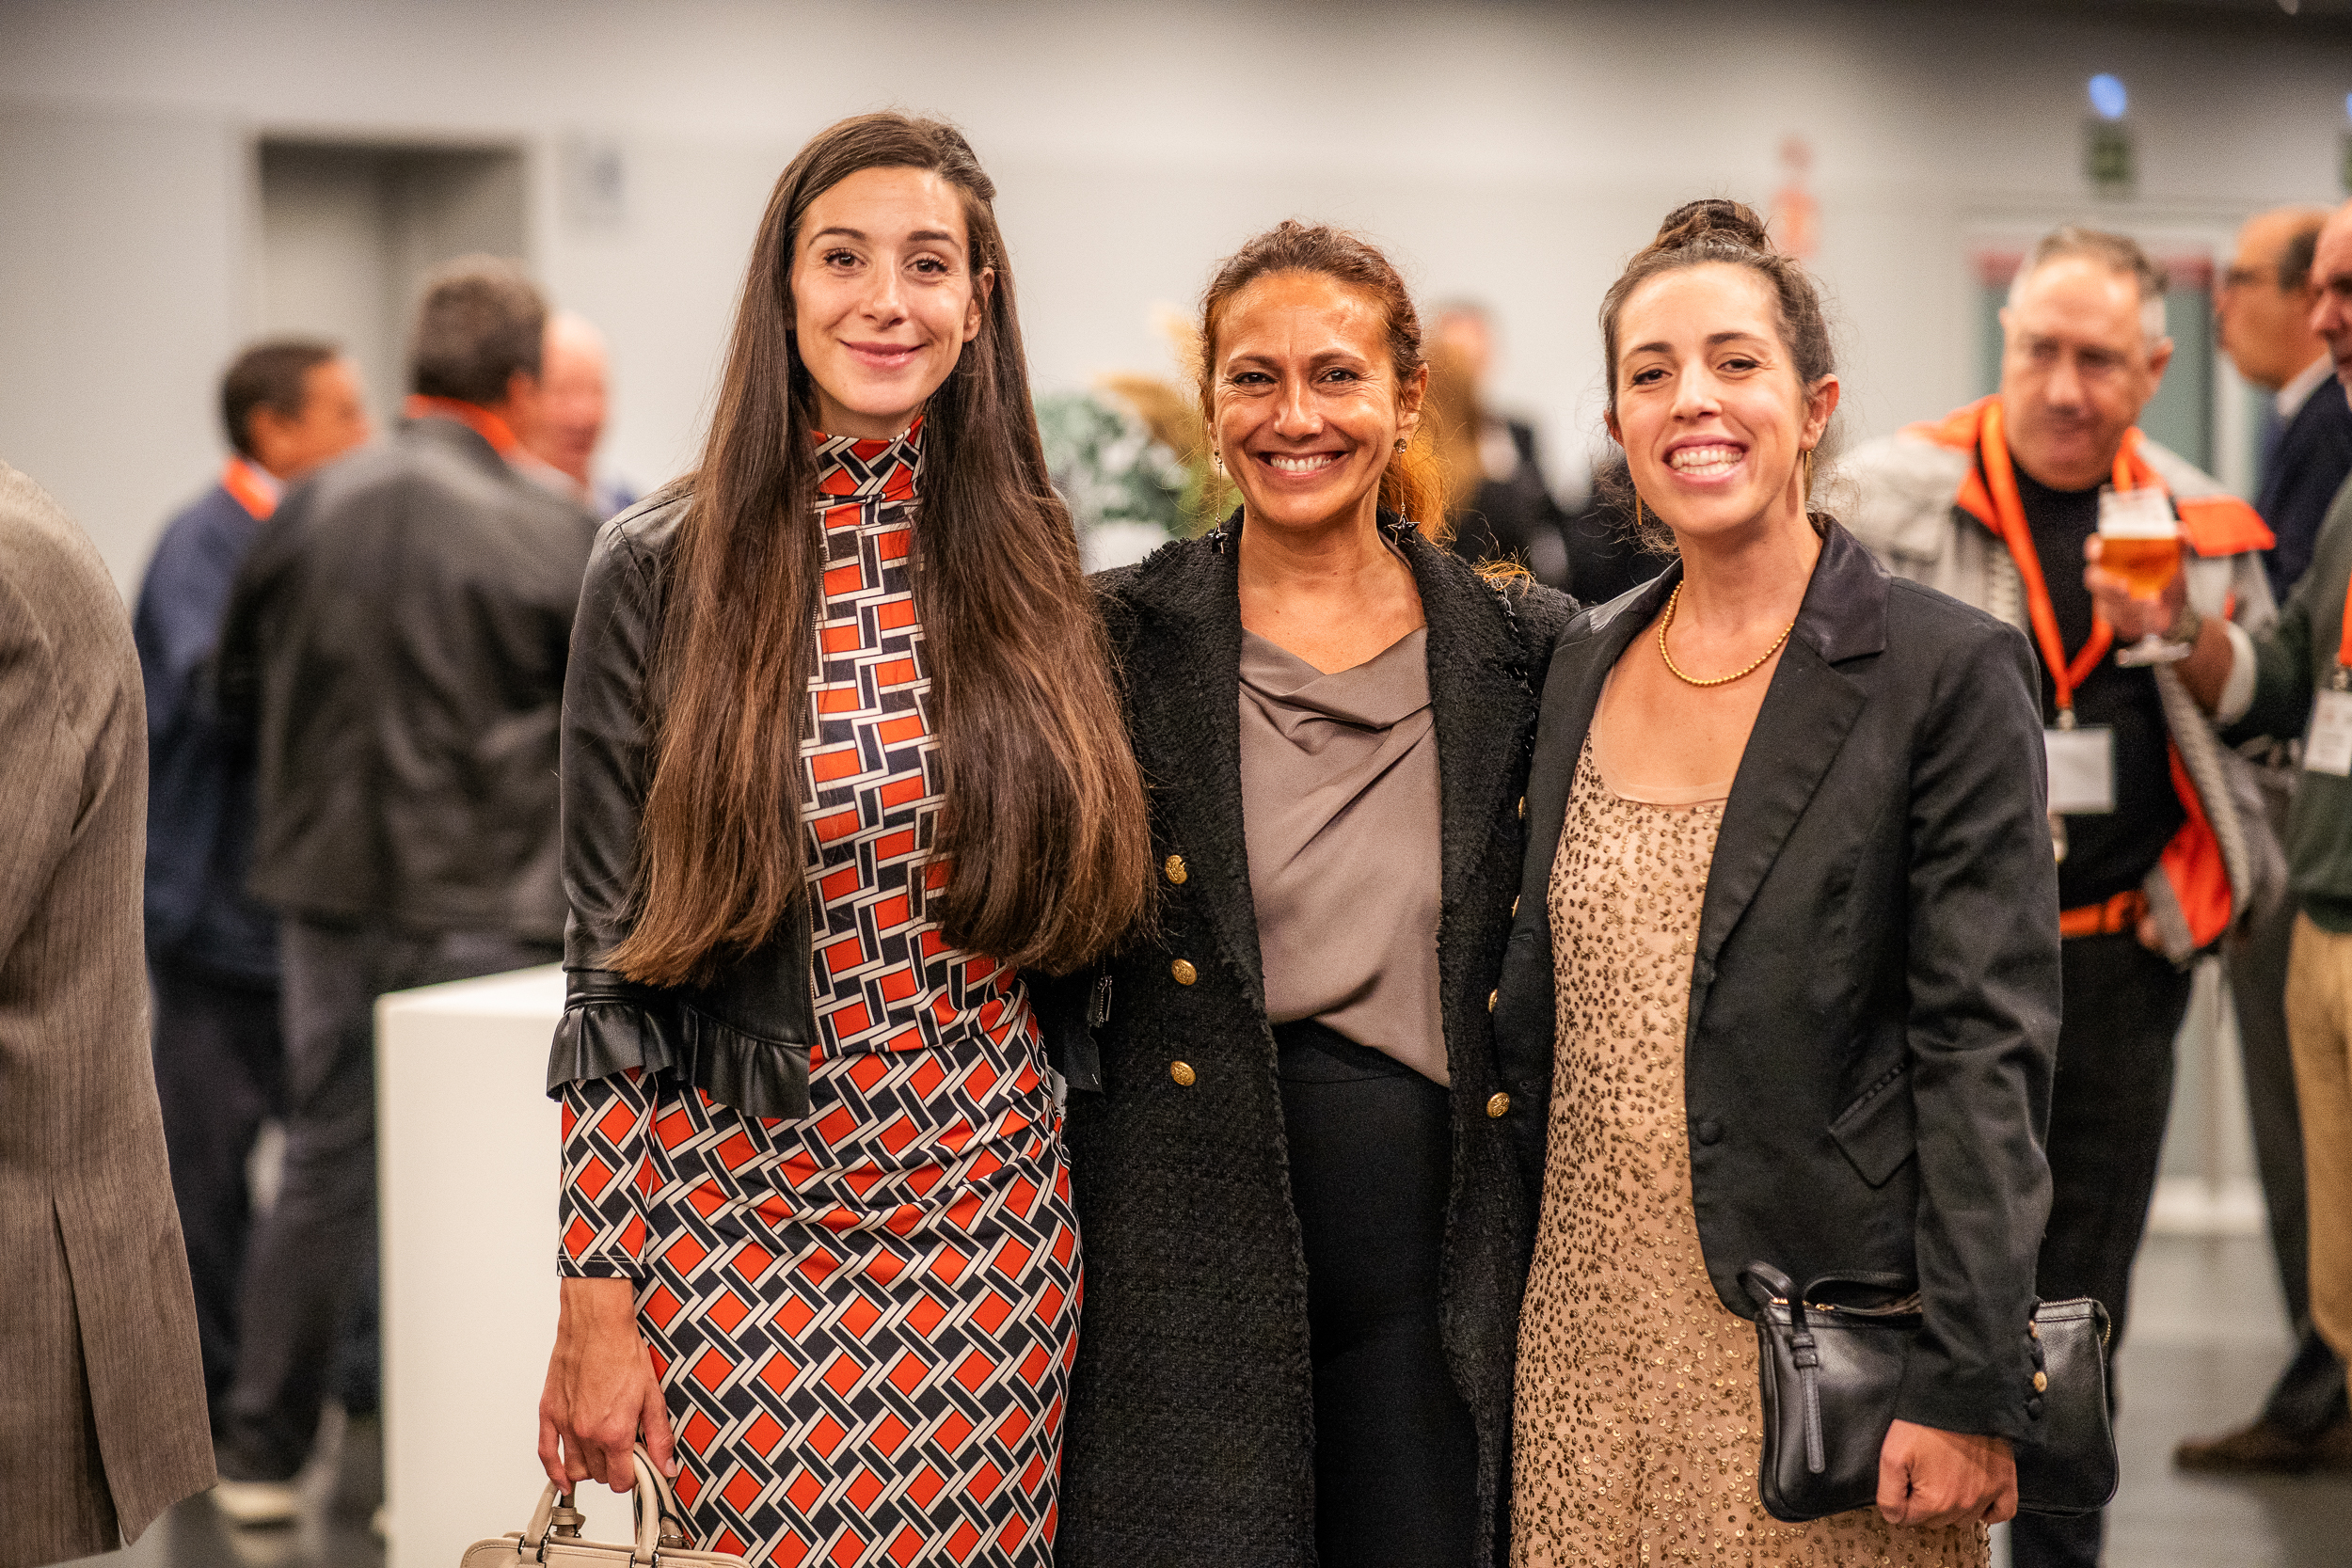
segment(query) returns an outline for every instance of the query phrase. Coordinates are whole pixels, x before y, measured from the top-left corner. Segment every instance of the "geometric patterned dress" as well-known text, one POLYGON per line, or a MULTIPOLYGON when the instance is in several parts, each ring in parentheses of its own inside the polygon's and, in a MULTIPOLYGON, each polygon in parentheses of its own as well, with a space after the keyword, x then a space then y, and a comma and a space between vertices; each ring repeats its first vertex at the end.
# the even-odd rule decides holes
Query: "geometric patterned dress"
POLYGON ((1059 1442, 1080 1299, 1080 1260, 1054 1082, 1018 972, 946 944, 923 907, 946 868, 927 860, 942 802, 929 673, 907 576, 920 455, 920 424, 894 441, 819 438, 825 562, 818 661, 800 768, 816 935, 812 974, 820 1035, 811 1053, 811 1115, 801 1120, 750 1117, 686 1085, 623 1073, 564 1086, 561 1271, 571 1276, 629 1276, 678 1443, 677 1492, 699 1546, 780 1565, 1049 1568, 1057 1517, 1059 1442))

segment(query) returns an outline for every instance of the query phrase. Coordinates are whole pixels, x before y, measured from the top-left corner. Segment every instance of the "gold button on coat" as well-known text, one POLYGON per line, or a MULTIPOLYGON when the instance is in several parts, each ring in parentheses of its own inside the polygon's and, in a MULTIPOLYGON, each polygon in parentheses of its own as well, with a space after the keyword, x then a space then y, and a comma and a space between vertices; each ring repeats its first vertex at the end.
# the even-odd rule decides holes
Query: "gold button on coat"
POLYGON ((1490 991, 1487 1006, 1490 1013, 1495 1010, 1499 1001, 1499 989, 1490 991))
POLYGON ((1169 883, 1180 885, 1188 879, 1188 871, 1184 859, 1180 854, 1170 854, 1164 862, 1164 874, 1169 883))
POLYGON ((1509 1094, 1502 1092, 1496 1092, 1486 1102, 1486 1113, 1490 1118, 1501 1118, 1508 1113, 1511 1103, 1509 1094))
POLYGON ((1174 960, 1169 967, 1171 974, 1178 984, 1187 986, 1194 984, 1198 976, 1196 967, 1189 961, 1181 958, 1174 960))
POLYGON ((2039 1370, 2034 1375, 2033 1386, 2037 1393, 2046 1391, 2048 1385, 2048 1378, 2046 1372, 2039 1370))
POLYGON ((1196 1082, 1195 1069, 1187 1063, 1180 1060, 1172 1063, 1169 1069, 1170 1076, 1174 1083, 1181 1086, 1190 1086, 1196 1082))

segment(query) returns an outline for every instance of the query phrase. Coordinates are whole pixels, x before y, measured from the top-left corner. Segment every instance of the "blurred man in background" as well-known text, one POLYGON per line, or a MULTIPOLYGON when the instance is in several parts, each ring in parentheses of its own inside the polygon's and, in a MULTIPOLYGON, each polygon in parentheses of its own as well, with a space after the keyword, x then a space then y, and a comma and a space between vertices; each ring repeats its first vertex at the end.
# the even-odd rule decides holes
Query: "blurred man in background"
POLYGON ((0 463, 0 800, 7 807, 7 852, 0 855, 0 1568, 21 1568, 112 1551, 214 1478, 198 1338, 151 1063, 141 956, 140 869, 147 792, 138 664, 119 593, 90 541, 25 476, 0 463))
POLYGON ((525 468, 564 494, 607 517, 625 510, 637 499, 623 483, 609 478, 599 483, 594 462, 609 412, 609 358, 603 336, 589 321, 568 311, 550 315, 543 346, 539 394, 531 416, 515 432, 536 463, 525 468))
MULTIPOLYGON (((2352 1352, 2352 640, 2345 623, 2347 585, 2352 583, 2352 485, 2340 488, 2319 532, 2311 562, 2271 631, 2259 637, 2183 609, 2195 591, 2176 575, 2156 600, 2133 597, 2127 579, 2095 566, 2085 574, 2102 610, 2124 638, 2156 626, 2179 635, 2185 618, 2191 652, 2177 667, 2180 681, 2233 739, 2301 737, 2303 751, 2286 834, 2291 893, 2296 909, 2285 993, 2304 1152, 2309 1226, 2308 1281, 2311 1320, 2340 1359, 2352 1352)), ((2352 203, 2330 215, 2317 240, 2312 272, 2316 300, 2312 325, 2328 343, 2339 384, 2352 384, 2352 203)))
POLYGON ((1496 351, 1492 318, 1482 305, 1456 301, 1436 310, 1431 334, 1431 360, 1442 426, 1438 435, 1449 478, 1449 504, 1455 515, 1454 550, 1469 561, 1516 559, 1548 586, 1570 587, 1568 550, 1560 528, 1561 516, 1539 461, 1535 434, 1529 424, 1494 414, 1485 400, 1496 351))
MULTIPOLYGON (((2038 1292, 2047 1300, 2090 1296, 2107 1307, 2117 1348, 2126 1332, 2129 1279, 2154 1188, 2174 1080, 2174 1042, 2191 996, 2190 958, 2219 941, 2267 890, 2263 869, 2250 856, 2233 769, 2243 769, 2169 674, 2110 657, 2121 641, 2095 614, 2080 562, 2101 518, 2104 488, 2154 493, 2191 548, 2192 602, 2174 641, 2193 637, 2201 612, 2267 625, 2274 610, 2259 551, 2271 542, 2258 515, 2210 476, 2141 436, 2136 422, 2156 391, 2173 348, 2164 330, 2164 277, 2137 243, 2126 237, 2070 226, 2042 239, 2016 277, 2004 311, 2001 390, 1945 419, 1859 448, 1843 470, 1858 493, 1851 530, 1890 569, 2020 625, 2039 649, 2061 904, 2064 1007, 2047 1141, 2054 1198, 2038 1264, 2038 1292)), ((2019 1514, 2010 1540, 2016 1568, 2099 1561, 2104 1515, 2078 1518, 2019 1514)))
POLYGON ((134 629, 146 696, 150 782, 145 883, 145 939, 152 993, 155 1071, 174 1187, 194 1289, 208 1396, 217 1428, 234 1360, 236 1307, 251 1210, 246 1169, 265 1119, 278 1114, 283 1072, 275 919, 246 892, 254 824, 253 775, 223 733, 212 689, 220 625, 238 568, 285 487, 366 440, 371 433, 355 366, 326 341, 281 339, 248 347, 227 371, 219 390, 222 425, 231 450, 217 483, 167 523, 140 589, 134 629))
MULTIPOLYGON (((2347 1405, 2344 1367, 2310 1322, 2308 1213, 2303 1148, 2284 997, 2295 906, 2281 894, 2256 911, 2227 954, 2253 1139, 2284 1300, 2301 1340, 2253 1423, 2214 1438, 2181 1442, 2174 1458, 2183 1468, 2240 1473, 2297 1473, 2317 1467, 2352 1472, 2352 1405, 2347 1405)), ((2265 562, 2274 592, 2283 601, 2310 565, 2322 522, 2352 467, 2352 415, 2326 342, 2313 330, 2312 257, 2327 212, 2299 206, 2259 214, 2243 227, 2217 299, 2218 342, 2243 379, 2272 395, 2256 505, 2277 540, 2265 562)), ((2298 768, 2283 742, 2254 741, 2268 831, 2284 839, 2298 768)))
MULTIPOLYGON (((376 1230, 373 1005, 385 992, 557 960, 566 909, 558 869, 557 723, 573 613, 597 518, 523 476, 516 428, 536 416, 546 308, 536 288, 512 264, 481 256, 451 263, 429 278, 411 339, 409 420, 395 436, 328 468, 288 497, 249 553, 233 593, 222 639, 221 700, 254 738, 261 813, 250 887, 279 916, 288 1074, 284 1175, 276 1205, 259 1230, 247 1272, 215 1501, 240 1523, 284 1521, 295 1512, 293 1481, 314 1441, 344 1317, 373 1275, 376 1230)), ((373 1402, 364 1372, 345 1397, 373 1402)))

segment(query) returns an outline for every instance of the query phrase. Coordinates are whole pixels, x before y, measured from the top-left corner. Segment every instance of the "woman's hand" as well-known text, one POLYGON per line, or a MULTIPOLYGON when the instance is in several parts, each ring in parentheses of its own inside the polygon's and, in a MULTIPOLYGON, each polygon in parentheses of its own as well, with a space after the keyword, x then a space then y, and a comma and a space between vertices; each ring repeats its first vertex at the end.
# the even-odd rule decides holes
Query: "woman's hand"
POLYGON ((634 1489, 632 1449, 641 1433, 652 1459, 666 1477, 677 1474, 671 1426, 647 1349, 637 1331, 634 1303, 635 1282, 625 1278, 566 1278, 562 1281, 560 1323, 540 1407, 538 1453, 548 1478, 566 1493, 583 1480, 599 1480, 619 1493, 634 1489))
POLYGON ((2004 1438, 1952 1433, 1896 1419, 1882 1447, 1878 1497, 1879 1511, 1889 1524, 1925 1528, 1944 1527, 1973 1520, 1994 1525, 2014 1517, 2018 1498, 2015 1465, 2010 1443, 2004 1438))

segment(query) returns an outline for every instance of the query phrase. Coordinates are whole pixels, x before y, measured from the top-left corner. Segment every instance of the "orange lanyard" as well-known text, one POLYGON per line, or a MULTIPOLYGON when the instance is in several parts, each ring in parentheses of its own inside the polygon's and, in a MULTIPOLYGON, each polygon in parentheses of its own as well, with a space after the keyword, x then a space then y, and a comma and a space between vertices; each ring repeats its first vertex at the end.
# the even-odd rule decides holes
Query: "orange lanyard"
POLYGON ((231 455, 226 463, 220 483, 256 521, 266 520, 276 509, 277 501, 274 484, 264 482, 261 471, 241 455, 231 455))
MULTIPOLYGON (((1998 531, 2016 566, 2027 596, 2029 618, 2046 667, 2051 676, 2062 728, 2073 728, 2073 695, 2113 645, 2113 626, 2094 608, 2091 634, 2071 660, 2066 657, 2052 601, 2026 517, 2003 433, 2001 408, 1996 400, 1983 410, 1980 451, 1988 490, 1995 511, 1998 531)), ((2132 489, 2128 437, 2114 458, 2113 482, 2117 490, 2132 489)))
POLYGON ((521 453, 521 444, 509 424, 501 417, 480 405, 455 399, 414 393, 407 398, 404 410, 408 419, 443 418, 464 423, 484 436, 502 458, 512 461, 521 453))

